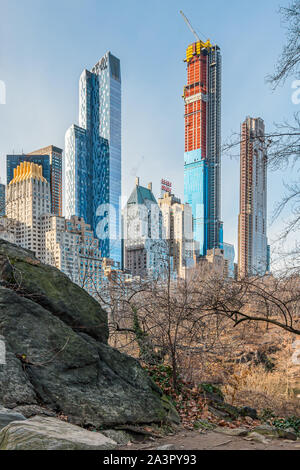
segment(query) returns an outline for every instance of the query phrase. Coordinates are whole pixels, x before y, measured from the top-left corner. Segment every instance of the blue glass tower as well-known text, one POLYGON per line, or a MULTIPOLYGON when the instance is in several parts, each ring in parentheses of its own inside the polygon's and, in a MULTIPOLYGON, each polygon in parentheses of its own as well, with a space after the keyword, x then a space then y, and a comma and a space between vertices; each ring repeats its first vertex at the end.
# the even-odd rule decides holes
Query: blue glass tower
POLYGON ((192 208, 193 218, 193 225, 194 239, 196 243, 195 247, 198 253, 205 256, 207 247, 207 230, 208 226, 206 222, 208 214, 208 206, 207 202, 208 188, 208 166, 206 161, 199 158, 200 149, 185 153, 184 180, 184 188, 185 202, 190 204, 192 208))
POLYGON ((85 69, 81 75, 79 83, 79 126, 74 125, 69 128, 66 134, 65 141, 66 171, 66 214, 68 218, 74 215, 84 218, 86 223, 90 224, 95 234, 99 239, 99 245, 102 256, 112 258, 116 263, 121 263, 120 216, 121 180, 121 82, 120 61, 109 52, 89 71, 85 69))

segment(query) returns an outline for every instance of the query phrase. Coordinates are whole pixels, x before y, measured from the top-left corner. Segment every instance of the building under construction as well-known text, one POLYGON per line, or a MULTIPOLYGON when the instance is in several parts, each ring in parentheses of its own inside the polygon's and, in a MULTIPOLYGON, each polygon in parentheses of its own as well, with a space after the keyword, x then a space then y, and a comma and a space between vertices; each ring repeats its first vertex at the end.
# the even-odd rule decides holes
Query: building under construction
POLYGON ((220 48, 209 41, 202 42, 192 28, 184 15, 183 15, 188 25, 198 40, 187 48, 185 61, 187 65, 187 84, 184 88, 185 116, 185 151, 184 184, 185 202, 192 206, 194 239, 200 255, 205 256, 207 251, 216 248, 222 248, 223 240, 223 228, 220 220, 221 180, 220 170, 221 150, 221 57, 220 48))

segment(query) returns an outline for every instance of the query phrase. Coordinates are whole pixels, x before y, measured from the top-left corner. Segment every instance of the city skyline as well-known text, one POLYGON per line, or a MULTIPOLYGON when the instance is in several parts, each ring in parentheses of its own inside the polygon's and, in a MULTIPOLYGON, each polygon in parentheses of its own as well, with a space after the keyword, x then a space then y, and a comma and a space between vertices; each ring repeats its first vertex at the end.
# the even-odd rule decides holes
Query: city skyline
MULTIPOLYGON (((176 195, 183 196, 182 160, 184 133, 182 118, 182 102, 177 92, 178 85, 184 83, 185 71, 181 61, 182 52, 193 39, 179 15, 179 3, 175 2, 168 14, 172 17, 171 26, 179 32, 166 64, 161 63, 158 84, 151 79, 151 86, 147 86, 147 93, 138 81, 139 76, 132 60, 134 56, 125 52, 125 44, 121 44, 119 36, 109 35, 102 46, 98 41, 97 48, 89 35, 85 43, 85 51, 79 48, 75 63, 81 62, 80 68, 71 61, 71 68, 64 61, 64 73, 68 74, 72 73, 74 84, 69 85, 70 91, 65 95, 65 89, 59 87, 56 101, 51 93, 52 86, 58 81, 47 82, 50 87, 50 97, 56 112, 67 107, 69 119, 66 127, 71 124, 70 114, 75 105, 68 98, 74 90, 82 65, 88 61, 94 62, 109 48, 121 58, 126 78, 124 113, 124 143, 123 147, 124 195, 128 194, 137 174, 153 181, 154 193, 158 194, 159 179, 164 176, 173 181, 176 195), (156 97, 159 88, 163 88, 167 98, 167 110, 176 110, 169 124, 164 113, 154 116, 153 112, 160 96, 156 97), (168 76, 167 70, 170 66, 177 77, 166 90, 164 82, 168 76), (92 46, 88 52, 88 43, 92 46), (63 102, 60 96, 63 90, 63 102)), ((231 30, 225 24, 217 28, 225 11, 220 2, 216 2, 215 8, 220 12, 215 24, 200 25, 199 9, 190 2, 183 8, 202 37, 202 27, 207 35, 214 39, 214 32, 218 31, 218 42, 227 58, 224 62, 225 73, 223 87, 223 113, 222 121, 225 125, 223 140, 229 135, 231 130, 238 132, 240 125, 246 114, 261 115, 269 130, 276 115, 280 121, 283 113, 295 108, 290 99, 291 92, 288 86, 274 95, 263 81, 266 74, 272 72, 277 55, 277 50, 266 56, 263 51, 275 36, 283 38, 284 32, 280 27, 280 21, 273 1, 260 6, 274 23, 274 28, 266 36, 262 24, 255 14, 255 41, 262 43, 263 50, 248 64, 239 61, 248 41, 253 40, 253 33, 241 35, 239 41, 234 43, 231 30), (232 86, 240 80, 239 87, 232 86), (230 56, 233 49, 235 59, 230 56), (273 113, 276 108, 278 114, 273 113)), ((237 244, 238 188, 239 184, 239 161, 222 158, 222 218, 224 222, 224 240, 237 244), (227 185, 229 174, 234 185, 227 185)), ((11 153, 13 147, 24 147, 27 151, 51 141, 61 146, 61 131, 48 115, 38 135, 33 133, 31 139, 22 137, 28 123, 23 123, 24 129, 16 122, 18 137, 8 139, 10 132, 5 136, 0 148, 2 168, 4 153, 11 153), (43 132, 49 136, 44 139, 43 132)), ((278 197, 278 186, 283 190, 281 174, 271 173, 270 180, 269 215, 278 197)), ((4 117, 7 109, 9 124, 12 102, 12 95, 10 91, 10 80, 4 76, 7 86, 7 104, 0 109, 0 118, 4 117)), ((254 17, 245 6, 237 6, 236 1, 227 6, 228 14, 237 7, 237 16, 247 11, 249 26, 254 17)), ((153 41, 148 49, 148 59, 145 72, 155 61, 157 41, 153 41)), ((156 25, 161 35, 163 34, 162 25, 167 13, 167 7, 162 7, 162 19, 158 19, 156 25)), ((50 63, 55 58, 62 61, 60 53, 50 48, 50 63)), ((15 2, 5 8, 4 15, 12 13, 15 2)), ((43 93, 43 88, 36 87, 36 101, 43 93)), ((34 19, 44 15, 41 7, 35 14, 34 19)), ((241 33, 242 25, 235 25, 235 33, 241 33)), ((34 113, 30 115, 29 123, 36 123, 34 113)), ((93 36, 93 21, 87 26, 93 36)), ((129 19, 122 31, 122 35, 130 25, 129 19)), ((272 228, 273 233, 278 232, 279 223, 272 228)), ((89 2, 97 13, 96 2, 89 2)), ((0 59, 6 63, 6 51, 0 59)), ((80 7, 76 4, 75 12, 79 15, 80 7)), ((28 7, 33 8, 35 2, 30 1, 28 7)), ((35 38, 33 34, 28 38, 29 42, 35 38)), ((33 54, 32 61, 39 58, 33 54)), ((145 87, 148 79, 145 73, 145 87)), ((137 26, 140 35, 144 34, 137 26)), ((62 11, 62 19, 66 12, 62 11)), ((50 116, 53 111, 50 106, 50 116)), ((156 1, 153 8, 157 8, 156 1)), ((64 120, 66 115, 63 109, 64 120)), ((59 119, 60 128, 62 119, 59 119)))

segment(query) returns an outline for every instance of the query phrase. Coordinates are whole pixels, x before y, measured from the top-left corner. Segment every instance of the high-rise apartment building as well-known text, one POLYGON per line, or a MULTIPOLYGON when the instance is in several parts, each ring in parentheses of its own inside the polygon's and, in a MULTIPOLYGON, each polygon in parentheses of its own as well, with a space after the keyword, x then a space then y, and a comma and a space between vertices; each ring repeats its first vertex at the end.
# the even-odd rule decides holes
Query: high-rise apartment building
POLYGON ((267 225, 267 156, 265 140, 265 128, 264 121, 260 118, 255 118, 247 117, 241 127, 240 171, 240 204, 238 238, 238 273, 240 277, 255 275, 264 275, 268 268, 267 225))
POLYGON ((0 217, 5 215, 6 211, 6 206, 5 208, 6 200, 6 189, 5 185, 0 183, 0 217))
POLYGON ((48 180, 50 184, 51 198, 51 213, 58 216, 62 216, 62 153, 63 153, 62 149, 52 145, 39 149, 28 154, 28 156, 35 156, 37 155, 42 156, 47 155, 49 156, 50 172, 50 179, 48 180))
POLYGON ((49 184, 42 174, 42 166, 25 161, 20 163, 18 167, 14 169, 14 176, 7 188, 7 209, 6 213, 8 218, 16 221, 15 230, 16 244, 33 251, 38 258, 42 258, 42 244, 41 233, 42 229, 41 222, 41 215, 49 213, 51 205, 50 188, 49 184))
POLYGON ((65 143, 66 173, 65 183, 66 187, 66 214, 69 219, 73 215, 84 218, 99 239, 99 246, 103 257, 112 258, 116 263, 121 264, 120 215, 121 181, 121 80, 120 61, 109 52, 90 71, 84 70, 81 75, 79 83, 79 126, 73 125, 66 131, 65 143))
POLYGON ((178 276, 184 278, 186 277, 186 269, 190 268, 194 266, 194 254, 192 209, 189 204, 182 204, 180 199, 168 192, 165 192, 158 202, 162 214, 163 236, 169 245, 170 254, 173 259, 173 269, 176 270, 178 276))
POLYGON ((33 163, 42 167, 42 176, 46 179, 50 186, 51 200, 51 212, 56 215, 61 216, 62 214, 62 149, 61 149, 52 145, 27 154, 11 155, 7 155, 7 186, 14 177, 14 170, 19 166, 21 162, 26 162, 33 163))
POLYGON ((103 286, 104 278, 104 271, 102 267, 103 260, 99 248, 99 240, 95 238, 90 226, 81 218, 74 216, 69 219, 45 214, 42 218, 43 233, 44 239, 44 251, 42 261, 55 267, 63 272, 75 283, 79 285, 90 293, 90 295, 97 296, 103 286))
POLYGON ((185 141, 184 188, 185 202, 192 206, 194 238, 199 248, 199 254, 205 256, 207 251, 216 248, 221 248, 223 241, 223 227, 220 219, 221 183, 220 176, 221 158, 221 54, 218 46, 213 46, 210 41, 204 42, 200 41, 190 45, 187 49, 185 62, 187 63, 187 84, 184 88, 185 116, 185 141))
POLYGON ((163 237, 163 233, 162 214, 154 195, 152 191, 152 183, 149 183, 147 188, 140 185, 139 178, 136 178, 136 185, 129 198, 126 206, 123 212, 124 255, 124 269, 127 270, 134 276, 146 277, 151 276, 156 278, 165 275, 169 265, 169 251, 167 242, 163 237))
POLYGON ((7 240, 34 252, 36 257, 44 263, 54 266, 63 272, 73 281, 95 297, 99 296, 100 291, 107 279, 105 269, 109 263, 112 271, 115 267, 114 262, 103 257, 99 247, 99 240, 95 238, 92 229, 81 217, 73 216, 69 219, 55 215, 50 212, 50 186, 42 174, 42 167, 31 162, 22 162, 14 171, 14 177, 8 187, 7 217, 0 217, 0 238, 7 240))

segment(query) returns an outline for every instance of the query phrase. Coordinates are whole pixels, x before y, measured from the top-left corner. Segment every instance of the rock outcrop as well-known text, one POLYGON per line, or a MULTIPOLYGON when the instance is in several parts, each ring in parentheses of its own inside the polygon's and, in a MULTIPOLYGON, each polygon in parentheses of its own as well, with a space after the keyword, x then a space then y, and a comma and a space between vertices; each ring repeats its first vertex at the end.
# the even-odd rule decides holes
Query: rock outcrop
POLYGON ((10 423, 14 421, 22 421, 26 419, 21 413, 0 406, 0 430, 5 427, 10 423))
POLYGON ((0 366, 0 404, 11 409, 25 410, 35 408, 66 415, 71 423, 93 428, 111 428, 116 425, 161 422, 171 415, 173 420, 177 420, 176 413, 170 404, 165 405, 159 388, 150 380, 136 360, 112 348, 107 344, 108 332, 106 314, 95 300, 58 270, 40 263, 32 253, 0 240, 0 314, 0 333, 4 338, 6 349, 6 364, 0 366))
POLYGON ((110 450, 117 447, 117 443, 108 437, 98 432, 91 432, 74 425, 67 423, 55 418, 37 416, 25 421, 12 422, 0 432, 0 450, 110 450))

